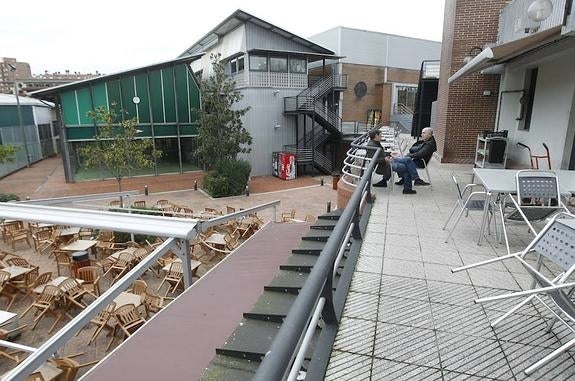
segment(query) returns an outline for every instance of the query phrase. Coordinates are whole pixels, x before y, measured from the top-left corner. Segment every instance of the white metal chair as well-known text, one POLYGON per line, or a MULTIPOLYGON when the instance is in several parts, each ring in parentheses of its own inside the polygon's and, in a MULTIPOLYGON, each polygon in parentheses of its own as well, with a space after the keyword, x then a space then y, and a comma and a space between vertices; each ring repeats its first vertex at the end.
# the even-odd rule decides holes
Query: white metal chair
MULTIPOLYGON (((552 313, 553 317, 546 328, 549 333, 558 320, 565 325, 568 330, 575 334, 573 326, 575 322, 575 303, 570 297, 575 289, 575 282, 567 282, 575 270, 575 216, 568 213, 556 214, 552 219, 523 251, 461 267, 452 269, 452 272, 462 271, 508 259, 514 259, 520 262, 528 273, 535 279, 531 290, 510 293, 497 296, 488 297, 475 300, 476 303, 481 303, 504 299, 525 297, 522 301, 490 324, 494 327, 516 312, 523 306, 533 301, 538 301, 552 313), (550 261, 562 270, 558 275, 547 276, 539 271, 544 258, 550 261), (536 267, 532 266, 525 260, 525 256, 533 253, 538 254, 538 259, 536 267)), ((562 345, 526 369, 525 373, 529 375, 575 345, 575 337, 562 345)))
MULTIPOLYGON (((464 213, 468 214, 471 211, 484 211, 487 194, 482 184, 467 184, 462 190, 455 174, 451 173, 457 192, 457 199, 451 213, 448 218, 443 227, 443 231, 446 229, 455 212, 458 208, 460 209, 456 219, 450 230, 445 240, 447 243, 464 213), (474 188, 481 188, 481 191, 473 191, 474 188)), ((493 215, 491 206, 489 206, 489 211, 491 217, 493 215)), ((488 229, 490 225, 488 221, 488 229)), ((497 231, 496 226, 495 227, 495 231, 497 231)), ((496 223, 494 218, 493 221, 496 223)))
POLYGON ((515 196, 511 195, 506 196, 512 201, 513 209, 509 212, 505 211, 507 205, 503 204, 500 208, 501 217, 503 222, 503 234, 506 242, 507 252, 510 253, 509 243, 505 221, 525 222, 533 234, 537 236, 537 231, 531 222, 543 221, 555 214, 562 211, 569 213, 569 209, 562 203, 558 179, 554 171, 529 170, 519 170, 516 175, 516 184, 517 190, 515 196))

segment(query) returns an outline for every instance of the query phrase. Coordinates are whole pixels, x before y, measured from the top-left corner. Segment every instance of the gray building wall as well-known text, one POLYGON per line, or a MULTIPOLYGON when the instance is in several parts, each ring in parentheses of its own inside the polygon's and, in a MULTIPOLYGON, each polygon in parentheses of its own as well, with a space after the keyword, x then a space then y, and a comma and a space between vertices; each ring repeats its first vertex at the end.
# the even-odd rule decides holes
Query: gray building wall
POLYGON ((310 37, 311 41, 334 51, 338 55, 345 56, 339 62, 359 64, 419 70, 422 60, 440 59, 441 42, 426 40, 343 27, 337 27, 310 37))
POLYGON ((250 133, 253 139, 251 153, 242 155, 241 158, 248 160, 252 166, 251 176, 272 175, 272 152, 282 151, 285 144, 295 144, 295 117, 283 115, 283 98, 297 95, 302 90, 275 90, 271 88, 242 88, 243 99, 237 104, 238 108, 250 106, 250 111, 243 117, 243 124, 250 133))

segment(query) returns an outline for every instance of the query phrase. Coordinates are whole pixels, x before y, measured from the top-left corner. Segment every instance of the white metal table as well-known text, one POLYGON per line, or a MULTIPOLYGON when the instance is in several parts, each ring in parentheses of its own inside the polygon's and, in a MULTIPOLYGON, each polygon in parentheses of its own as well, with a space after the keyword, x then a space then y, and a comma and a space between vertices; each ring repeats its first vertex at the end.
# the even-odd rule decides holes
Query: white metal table
MULTIPOLYGON (((515 193, 517 188, 516 181, 516 175, 519 170, 503 169, 479 168, 474 168, 474 175, 484 186, 486 190, 486 199, 478 241, 478 246, 484 234, 489 208, 492 202, 493 196, 497 196, 515 193)), ((559 182, 560 192, 565 195, 569 195, 575 192, 575 171, 571 170, 557 170, 556 172, 559 182)))

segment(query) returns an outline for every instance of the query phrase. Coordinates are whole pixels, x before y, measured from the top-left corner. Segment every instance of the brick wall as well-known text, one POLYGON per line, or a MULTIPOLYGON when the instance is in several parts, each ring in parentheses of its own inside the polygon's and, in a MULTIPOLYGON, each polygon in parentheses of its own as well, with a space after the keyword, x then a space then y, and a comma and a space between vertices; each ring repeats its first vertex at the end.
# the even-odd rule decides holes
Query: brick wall
POLYGON ((446 0, 445 7, 440 79, 435 132, 438 148, 438 153, 442 158, 442 162, 472 163, 474 156, 477 136, 481 131, 494 129, 497 106, 497 97, 499 86, 499 75, 482 75, 478 73, 467 76, 448 86, 447 79, 464 65, 464 59, 475 46, 481 48, 487 43, 493 43, 497 40, 498 18, 501 10, 509 0, 446 0), (491 91, 491 96, 483 96, 484 91, 491 91))

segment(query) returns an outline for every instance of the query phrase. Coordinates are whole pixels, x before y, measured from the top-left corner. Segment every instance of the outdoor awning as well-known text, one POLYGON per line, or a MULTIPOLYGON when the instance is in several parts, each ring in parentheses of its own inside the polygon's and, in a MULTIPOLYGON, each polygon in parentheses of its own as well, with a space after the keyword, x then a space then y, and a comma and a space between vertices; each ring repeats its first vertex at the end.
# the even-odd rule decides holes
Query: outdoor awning
POLYGON ((506 62, 521 55, 561 38, 561 25, 556 27, 542 31, 526 37, 489 48, 485 49, 460 69, 448 79, 448 83, 450 84, 465 76, 482 70, 492 66, 506 62))

